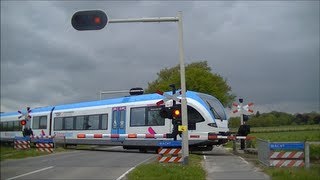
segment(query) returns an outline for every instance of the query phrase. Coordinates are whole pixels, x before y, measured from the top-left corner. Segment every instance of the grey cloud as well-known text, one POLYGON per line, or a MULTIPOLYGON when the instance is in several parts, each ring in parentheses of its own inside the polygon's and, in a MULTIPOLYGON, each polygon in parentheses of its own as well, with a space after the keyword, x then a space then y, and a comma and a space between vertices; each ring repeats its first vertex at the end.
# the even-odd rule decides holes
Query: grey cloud
POLYGON ((178 64, 178 46, 177 23, 131 24, 110 24, 101 31, 81 32, 74 30, 71 26, 70 19, 75 11, 87 9, 101 9, 107 12, 109 18, 176 16, 179 10, 183 11, 185 59, 188 64, 197 60, 207 60, 214 71, 222 75, 227 79, 235 94, 257 103, 262 110, 269 111, 282 105, 285 111, 292 112, 299 109, 299 104, 304 111, 319 110, 319 99, 319 2, 239 2, 235 1, 219 2, 199 1, 177 2, 139 1, 129 2, 95 1, 91 2, 77 1, 39 1, 15 2, 1 1, 1 111, 15 110, 26 105, 42 106, 92 100, 97 99, 100 90, 128 89, 136 86, 146 87, 148 82, 154 80, 160 69, 174 66, 178 64))

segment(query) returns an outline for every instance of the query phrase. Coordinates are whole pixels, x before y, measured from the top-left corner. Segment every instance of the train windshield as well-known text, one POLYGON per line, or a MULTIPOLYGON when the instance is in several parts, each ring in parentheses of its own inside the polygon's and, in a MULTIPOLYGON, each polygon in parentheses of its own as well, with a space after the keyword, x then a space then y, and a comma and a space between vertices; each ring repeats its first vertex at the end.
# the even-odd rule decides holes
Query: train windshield
POLYGON ((199 93, 200 98, 208 105, 211 111, 214 115, 216 119, 226 120, 227 119, 226 116, 223 106, 220 102, 219 100, 212 96, 205 94, 199 93))

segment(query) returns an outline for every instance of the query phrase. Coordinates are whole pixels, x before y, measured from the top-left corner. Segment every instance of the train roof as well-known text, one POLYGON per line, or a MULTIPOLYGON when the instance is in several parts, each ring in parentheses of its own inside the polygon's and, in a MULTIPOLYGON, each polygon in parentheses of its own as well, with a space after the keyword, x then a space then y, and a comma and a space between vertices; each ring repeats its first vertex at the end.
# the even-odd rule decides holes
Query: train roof
MULTIPOLYGON (((128 96, 117 98, 101 100, 96 101, 92 101, 76 103, 53 106, 50 106, 31 109, 33 111, 30 113, 46 112, 51 111, 54 107, 54 110, 59 110, 70 109, 88 107, 99 106, 106 105, 119 104, 133 102, 138 102, 142 101, 155 100, 164 98, 164 97, 156 93, 152 94, 148 94, 140 95, 128 96)), ((189 98, 195 99, 196 100, 201 101, 201 98, 198 96, 198 92, 191 91, 187 91, 186 96, 189 98)), ((16 111, 17 112, 12 112, 2 113, 1 112, 0 117, 11 116, 17 116, 22 115, 16 111)), ((165 93, 172 94, 172 92, 171 92, 167 92, 165 93)))

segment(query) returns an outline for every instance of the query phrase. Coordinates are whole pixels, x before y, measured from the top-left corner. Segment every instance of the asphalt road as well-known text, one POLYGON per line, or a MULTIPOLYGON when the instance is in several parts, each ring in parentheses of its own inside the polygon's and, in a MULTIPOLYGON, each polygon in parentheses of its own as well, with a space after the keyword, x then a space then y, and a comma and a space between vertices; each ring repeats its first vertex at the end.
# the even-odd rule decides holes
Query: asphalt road
POLYGON ((205 164, 205 166, 207 173, 207 180, 228 180, 232 179, 251 180, 266 180, 270 179, 270 177, 257 168, 252 164, 241 157, 232 154, 222 147, 215 147, 212 151, 208 152, 203 152, 205 164))
POLYGON ((26 179, 98 179, 120 179, 131 169, 139 164, 156 157, 157 155, 153 153, 140 153, 137 151, 128 151, 122 150, 122 147, 112 147, 108 150, 98 151, 79 150, 57 153, 45 156, 41 156, 17 160, 9 160, 1 162, 1 180, 26 179))

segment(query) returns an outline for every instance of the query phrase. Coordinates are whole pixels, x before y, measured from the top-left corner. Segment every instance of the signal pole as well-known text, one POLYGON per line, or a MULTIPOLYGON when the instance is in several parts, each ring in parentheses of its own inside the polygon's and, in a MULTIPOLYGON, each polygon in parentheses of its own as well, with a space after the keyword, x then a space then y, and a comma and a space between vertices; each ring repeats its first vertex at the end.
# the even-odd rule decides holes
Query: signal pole
POLYGON ((240 115, 240 125, 243 125, 243 113, 242 109, 243 105, 243 99, 241 98, 240 97, 239 102, 241 104, 239 104, 241 108, 240 109, 239 111, 240 115))
POLYGON ((112 19, 108 20, 108 18, 104 12, 99 10, 95 10, 91 11, 80 11, 75 13, 72 18, 72 26, 76 29, 80 31, 87 30, 99 30, 103 28, 108 23, 123 23, 146 22, 178 22, 179 59, 180 65, 180 70, 181 92, 181 96, 182 126, 186 126, 186 131, 183 131, 182 138, 183 164, 188 164, 189 149, 188 140, 187 104, 186 97, 185 67, 184 58, 183 38, 182 15, 181 11, 178 12, 177 17, 169 17, 147 18, 142 18, 120 19, 112 19), (83 18, 84 21, 81 21, 81 18, 83 18), (95 17, 93 18, 87 18, 89 17, 95 17))
POLYGON ((182 117, 181 115, 182 121, 182 126, 186 126, 187 128, 187 130, 182 132, 182 146, 183 160, 183 164, 187 165, 188 163, 189 150, 188 135, 188 123, 187 110, 186 91, 185 72, 184 54, 183 41, 183 32, 182 17, 182 13, 180 10, 178 13, 178 17, 179 45, 180 68, 181 86, 181 105, 182 117))

